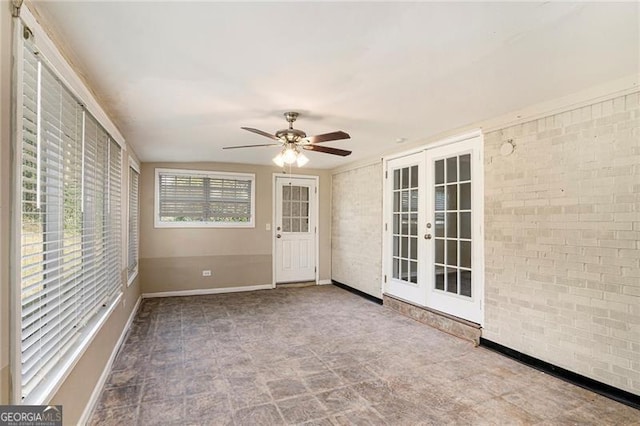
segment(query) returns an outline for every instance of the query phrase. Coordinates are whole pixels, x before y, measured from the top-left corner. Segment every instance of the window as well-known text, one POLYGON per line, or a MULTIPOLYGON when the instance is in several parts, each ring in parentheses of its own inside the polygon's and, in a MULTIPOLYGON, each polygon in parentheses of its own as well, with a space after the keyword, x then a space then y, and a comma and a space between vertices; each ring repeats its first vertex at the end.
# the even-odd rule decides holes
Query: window
POLYGON ((138 270, 139 244, 139 172, 133 166, 129 166, 129 193, 128 216, 128 256, 127 254, 128 283, 130 284, 137 274, 138 270))
POLYGON ((18 147, 16 151, 19 211, 15 219, 19 234, 17 251, 19 260, 15 268, 18 286, 17 319, 19 352, 15 364, 17 402, 37 404, 47 401, 91 339, 96 327, 115 304, 121 292, 122 250, 121 231, 121 148, 60 80, 35 46, 31 38, 21 42, 21 58, 18 68, 18 147))
POLYGON ((165 169, 156 169, 156 186, 155 223, 156 227, 254 227, 255 175, 242 173, 225 173, 205 171, 165 169))

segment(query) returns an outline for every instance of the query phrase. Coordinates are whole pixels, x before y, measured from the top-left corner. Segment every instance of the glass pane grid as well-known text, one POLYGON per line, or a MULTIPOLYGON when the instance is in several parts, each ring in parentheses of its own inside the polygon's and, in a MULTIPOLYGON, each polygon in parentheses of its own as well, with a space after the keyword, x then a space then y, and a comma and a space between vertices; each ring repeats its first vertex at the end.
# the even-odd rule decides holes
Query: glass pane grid
POLYGON ((299 186, 287 185, 282 187, 282 228, 283 232, 305 233, 309 232, 309 188, 305 186, 299 186))
POLYGON ((435 255, 435 279, 434 286, 438 290, 468 297, 472 297, 471 286, 472 263, 471 238, 471 191, 470 154, 465 154, 435 161, 434 168, 434 187, 435 255))
POLYGON ((418 193, 419 177, 417 165, 394 170, 393 175, 393 220, 392 229, 393 249, 392 262, 393 266, 392 277, 406 282, 417 283, 418 248, 418 193))

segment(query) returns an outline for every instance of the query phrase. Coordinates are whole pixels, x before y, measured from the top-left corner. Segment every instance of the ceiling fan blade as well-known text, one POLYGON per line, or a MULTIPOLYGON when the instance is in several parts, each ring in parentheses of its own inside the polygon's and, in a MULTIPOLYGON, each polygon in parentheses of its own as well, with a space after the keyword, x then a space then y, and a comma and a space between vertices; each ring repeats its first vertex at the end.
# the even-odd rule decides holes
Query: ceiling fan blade
POLYGON ((252 145, 234 146, 230 146, 224 147, 221 149, 228 149, 247 148, 255 147, 274 146, 279 146, 282 144, 276 143, 272 143, 268 144, 260 144, 252 145))
POLYGON ((331 154, 336 155, 342 156, 346 156, 350 155, 353 151, 344 150, 335 148, 316 145, 302 145, 303 149, 308 150, 331 154))
POLYGON ((278 141, 280 141, 280 139, 274 135, 271 134, 258 129, 245 127, 241 127, 241 129, 242 129, 261 135, 272 139, 278 141))
POLYGON ((312 144, 316 143, 332 141, 337 140, 348 139, 351 137, 348 133, 341 131, 336 131, 334 132, 312 136, 305 138, 307 140, 312 144))

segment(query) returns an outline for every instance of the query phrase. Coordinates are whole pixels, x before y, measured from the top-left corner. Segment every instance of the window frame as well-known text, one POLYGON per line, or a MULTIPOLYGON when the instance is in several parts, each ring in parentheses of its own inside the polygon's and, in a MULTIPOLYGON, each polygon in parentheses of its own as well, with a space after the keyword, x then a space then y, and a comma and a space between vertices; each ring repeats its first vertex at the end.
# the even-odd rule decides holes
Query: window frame
POLYGON ((160 168, 156 168, 154 174, 154 183, 155 187, 154 196, 154 228, 255 228, 255 195, 256 191, 255 184, 255 173, 228 172, 220 171, 183 169, 160 168), (201 221, 203 222, 191 221, 169 222, 160 220, 160 174, 167 174, 191 177, 197 177, 251 181, 250 206, 250 220, 246 222, 223 222, 201 221))
POLYGON ((138 275, 139 270, 140 238, 140 190, 141 176, 140 165, 133 157, 129 156, 127 172, 128 172, 127 179, 127 217, 126 254, 125 263, 127 267, 127 288, 131 285, 138 275), (138 175, 137 198, 137 211, 136 230, 137 234, 136 259, 136 265, 132 273, 130 273, 129 266, 129 255, 131 234, 130 211, 131 206, 130 201, 130 195, 131 180, 133 175, 132 170, 138 175))

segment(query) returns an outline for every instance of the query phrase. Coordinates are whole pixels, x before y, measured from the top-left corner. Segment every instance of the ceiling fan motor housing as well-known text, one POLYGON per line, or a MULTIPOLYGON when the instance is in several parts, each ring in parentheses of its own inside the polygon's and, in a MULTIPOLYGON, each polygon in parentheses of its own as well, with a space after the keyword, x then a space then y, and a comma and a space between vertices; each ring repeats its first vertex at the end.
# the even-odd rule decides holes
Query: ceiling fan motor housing
POLYGON ((300 130, 291 128, 289 129, 284 129, 277 131, 275 135, 279 138, 289 143, 297 143, 302 139, 306 137, 306 133, 300 130))

